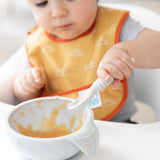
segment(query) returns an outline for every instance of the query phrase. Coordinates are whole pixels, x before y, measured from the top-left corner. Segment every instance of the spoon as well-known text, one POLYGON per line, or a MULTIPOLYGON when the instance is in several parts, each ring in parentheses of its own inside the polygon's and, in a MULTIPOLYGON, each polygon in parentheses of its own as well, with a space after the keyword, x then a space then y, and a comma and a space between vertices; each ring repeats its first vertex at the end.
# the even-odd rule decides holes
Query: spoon
POLYGON ((99 78, 95 80, 91 87, 83 94, 82 95, 72 102, 71 103, 68 107, 68 109, 76 111, 81 109, 81 108, 86 106, 90 101, 94 95, 97 91, 100 91, 104 89, 108 86, 113 82, 113 78, 111 76, 111 79, 107 81, 103 79, 99 78))

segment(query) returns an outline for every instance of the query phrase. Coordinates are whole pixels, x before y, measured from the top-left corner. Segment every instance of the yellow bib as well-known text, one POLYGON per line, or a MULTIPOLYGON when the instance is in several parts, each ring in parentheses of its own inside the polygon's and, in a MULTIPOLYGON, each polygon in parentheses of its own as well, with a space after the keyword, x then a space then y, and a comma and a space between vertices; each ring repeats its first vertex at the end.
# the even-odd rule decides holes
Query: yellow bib
MULTIPOLYGON (((122 25, 129 13, 125 11, 110 9, 111 8, 98 7, 98 14, 96 20, 94 24, 88 32, 73 40, 68 41, 57 39, 48 33, 40 27, 36 27, 32 33, 28 38, 26 42, 26 47, 30 64, 34 67, 38 67, 43 69, 46 74, 47 82, 44 91, 45 96, 58 95, 67 97, 72 98, 77 98, 81 94, 83 90, 88 88, 94 82, 97 77, 96 71, 99 63, 106 52, 111 47, 118 42, 121 28, 122 25)), ((112 118, 121 108, 124 104, 126 100, 128 91, 127 86, 127 82, 125 78, 121 83, 119 90, 113 90, 109 85, 105 90, 101 92, 96 94, 90 103, 89 106, 93 109, 94 113, 95 119, 108 120, 112 118)))

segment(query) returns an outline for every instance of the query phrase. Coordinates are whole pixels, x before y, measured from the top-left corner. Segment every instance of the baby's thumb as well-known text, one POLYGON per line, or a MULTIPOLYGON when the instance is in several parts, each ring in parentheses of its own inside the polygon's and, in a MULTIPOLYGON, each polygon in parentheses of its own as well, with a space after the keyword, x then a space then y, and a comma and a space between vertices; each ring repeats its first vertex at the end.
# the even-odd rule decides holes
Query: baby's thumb
POLYGON ((120 84, 120 80, 116 79, 114 79, 111 85, 113 89, 118 89, 120 84))

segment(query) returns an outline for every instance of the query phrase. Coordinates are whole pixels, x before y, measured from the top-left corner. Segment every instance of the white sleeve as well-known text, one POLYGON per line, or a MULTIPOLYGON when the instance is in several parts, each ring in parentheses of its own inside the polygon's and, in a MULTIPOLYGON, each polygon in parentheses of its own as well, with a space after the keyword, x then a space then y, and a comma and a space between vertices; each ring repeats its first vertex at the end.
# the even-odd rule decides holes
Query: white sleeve
POLYGON ((26 59, 26 50, 24 46, 21 48, 11 57, 3 64, 0 67, 0 77, 1 75, 0 82, 0 101, 11 104, 15 104, 15 98, 13 94, 12 87, 12 83, 13 79, 21 70, 27 68, 25 67, 26 59))
POLYGON ((135 39, 140 32, 144 29, 147 27, 145 27, 142 25, 141 25, 139 21, 137 21, 134 19, 129 15, 123 25, 120 33, 120 37, 119 40, 120 42, 130 40, 135 39))

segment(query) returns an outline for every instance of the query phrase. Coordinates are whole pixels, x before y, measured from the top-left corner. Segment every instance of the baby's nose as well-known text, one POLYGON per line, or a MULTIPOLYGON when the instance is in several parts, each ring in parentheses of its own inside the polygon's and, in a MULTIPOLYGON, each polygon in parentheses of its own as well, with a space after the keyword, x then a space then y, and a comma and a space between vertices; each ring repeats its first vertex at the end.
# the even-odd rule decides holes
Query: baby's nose
POLYGON ((52 6, 52 17, 55 18, 59 18, 64 17, 68 15, 68 11, 67 10, 63 4, 57 2, 57 3, 52 4, 53 8, 52 6))

